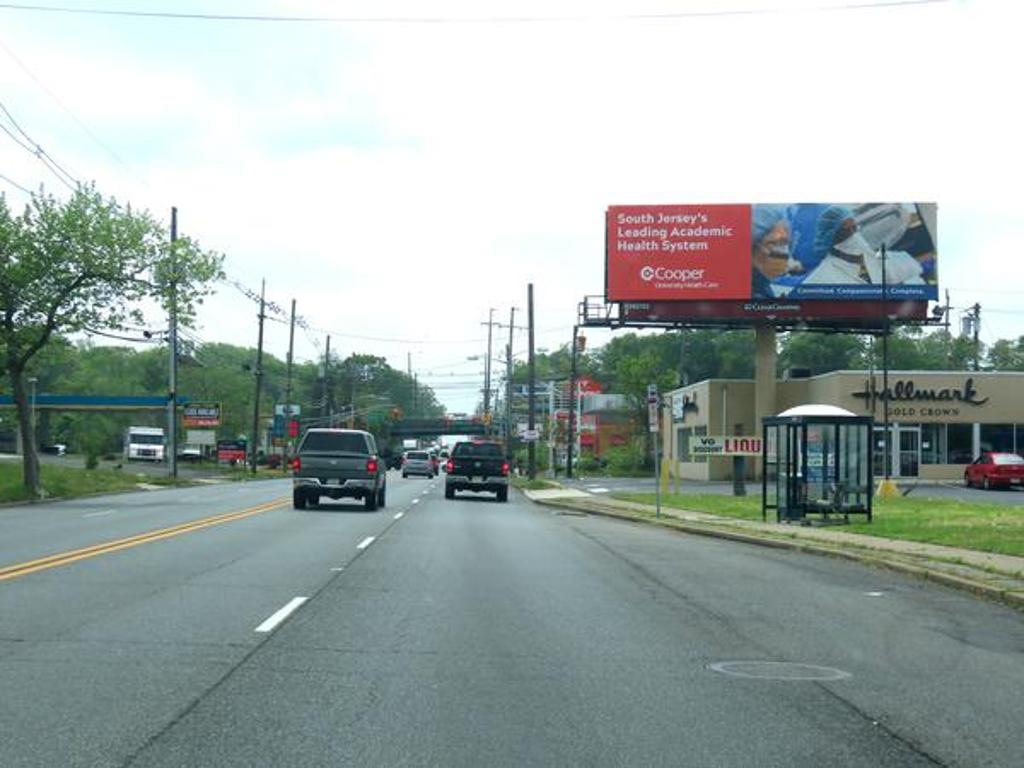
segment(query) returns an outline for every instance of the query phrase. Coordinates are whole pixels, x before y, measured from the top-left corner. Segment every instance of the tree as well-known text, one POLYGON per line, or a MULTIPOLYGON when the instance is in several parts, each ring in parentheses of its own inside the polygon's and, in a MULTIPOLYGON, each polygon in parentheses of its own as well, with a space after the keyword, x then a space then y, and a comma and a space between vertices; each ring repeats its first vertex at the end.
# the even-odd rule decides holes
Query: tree
POLYGON ((221 275, 221 256, 203 251, 188 238, 179 239, 172 247, 162 226, 146 213, 137 213, 111 199, 105 199, 91 186, 80 186, 64 201, 43 192, 35 194, 21 215, 15 215, 0 195, 0 354, 12 387, 23 445, 23 482, 33 496, 41 495, 39 469, 25 379, 26 369, 56 334, 67 334, 92 329, 120 329, 129 319, 142 322, 138 304, 142 299, 155 299, 168 310, 173 302, 180 322, 186 326, 195 316, 196 307, 210 291, 212 281, 221 275))
POLYGON ((1024 335, 1015 340, 1001 339, 995 342, 988 350, 987 359, 988 366, 993 370, 1002 371, 1024 371, 1024 335))
POLYGON ((782 339, 778 360, 779 371, 783 372, 793 368, 808 368, 815 375, 838 370, 857 370, 864 366, 866 346, 863 336, 841 333, 802 333, 796 332, 788 334, 782 339))

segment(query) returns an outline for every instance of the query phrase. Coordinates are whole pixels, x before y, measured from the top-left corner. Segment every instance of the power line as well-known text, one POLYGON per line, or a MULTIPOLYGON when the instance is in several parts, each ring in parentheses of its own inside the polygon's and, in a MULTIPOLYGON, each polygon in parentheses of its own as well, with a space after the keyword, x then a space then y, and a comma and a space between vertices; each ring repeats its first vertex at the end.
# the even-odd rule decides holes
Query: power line
POLYGON ((469 24, 539 24, 593 21, 598 18, 623 21, 687 19, 709 17, 741 17, 775 15, 800 11, 807 12, 850 11, 909 6, 946 4, 951 0, 864 0, 860 2, 829 4, 797 9, 777 7, 716 10, 612 14, 598 17, 592 14, 537 16, 377 16, 277 15, 191 13, 164 11, 137 11, 11 3, 0 3, 0 9, 58 14, 128 17, 146 19, 167 19, 197 21, 307 24, 409 24, 432 25, 469 24))
POLYGON ((78 180, 45 151, 40 144, 36 141, 24 130, 4 103, 0 99, 0 109, 17 132, 16 134, 0 121, 0 128, 20 147, 34 156, 66 186, 73 191, 79 184, 78 180), (24 138, 19 138, 18 133, 24 138))
POLYGON ((131 172, 130 168, 120 156, 97 136, 46 84, 18 57, 10 47, 0 40, 0 47, 12 61, 14 61, 43 92, 68 115, 91 140, 127 171, 138 181, 148 188, 151 188, 146 180, 131 172))
POLYGON ((31 196, 33 193, 28 189, 0 172, 0 180, 4 181, 10 185, 18 189, 26 194, 31 196))

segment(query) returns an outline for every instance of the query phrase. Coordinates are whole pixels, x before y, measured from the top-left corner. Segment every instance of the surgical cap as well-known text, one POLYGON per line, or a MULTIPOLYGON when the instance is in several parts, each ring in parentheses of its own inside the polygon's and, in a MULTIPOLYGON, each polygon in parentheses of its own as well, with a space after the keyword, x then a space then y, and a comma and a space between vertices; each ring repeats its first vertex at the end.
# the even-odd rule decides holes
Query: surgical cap
POLYGON ((787 215, 787 207, 783 205, 754 205, 752 215, 752 242, 757 245, 775 226, 778 222, 783 221, 789 228, 789 223, 787 215))
POLYGON ((824 258, 835 243, 835 238, 845 220, 854 218, 852 211, 844 206, 833 205, 825 209, 819 217, 817 222, 814 241, 814 255, 818 259, 824 258))

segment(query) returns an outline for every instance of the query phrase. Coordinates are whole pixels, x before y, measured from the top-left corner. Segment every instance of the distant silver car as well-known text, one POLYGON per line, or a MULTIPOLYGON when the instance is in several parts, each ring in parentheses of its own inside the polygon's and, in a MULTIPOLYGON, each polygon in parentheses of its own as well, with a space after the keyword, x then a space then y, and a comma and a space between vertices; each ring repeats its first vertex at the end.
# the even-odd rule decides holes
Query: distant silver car
POLYGON ((414 451, 406 451, 403 459, 402 470, 402 477, 406 478, 412 475, 420 475, 431 478, 436 475, 435 465, 427 451, 414 451))

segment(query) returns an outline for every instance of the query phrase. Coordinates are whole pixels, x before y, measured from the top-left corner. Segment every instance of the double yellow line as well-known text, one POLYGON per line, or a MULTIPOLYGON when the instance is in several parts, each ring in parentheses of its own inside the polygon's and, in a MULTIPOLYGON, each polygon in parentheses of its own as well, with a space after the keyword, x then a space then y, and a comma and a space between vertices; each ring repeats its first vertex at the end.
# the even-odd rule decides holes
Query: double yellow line
POLYGON ((173 537, 194 531, 246 518, 284 506, 288 500, 283 498, 242 510, 213 516, 137 535, 51 555, 41 558, 0 568, 0 581, 10 580, 36 572, 66 565, 86 559, 173 537))

